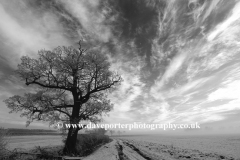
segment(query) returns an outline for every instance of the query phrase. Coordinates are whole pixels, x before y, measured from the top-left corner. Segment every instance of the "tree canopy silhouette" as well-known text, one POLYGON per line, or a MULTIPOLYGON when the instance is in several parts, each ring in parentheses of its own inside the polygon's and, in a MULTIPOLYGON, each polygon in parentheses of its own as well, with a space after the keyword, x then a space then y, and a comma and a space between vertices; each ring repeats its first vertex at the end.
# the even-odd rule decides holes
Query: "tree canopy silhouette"
MULTIPOLYGON (((31 58, 28 56, 23 56, 16 72, 26 84, 35 86, 34 90, 21 96, 17 95, 11 97, 5 100, 5 102, 12 112, 21 112, 21 116, 24 116, 28 118, 27 125, 29 125, 32 121, 37 120, 49 121, 52 123, 61 120, 71 124, 78 124, 81 120, 95 122, 100 122, 102 114, 107 113, 113 108, 113 105, 107 97, 107 93, 116 87, 122 80, 121 76, 110 70, 110 64, 106 55, 94 51, 90 51, 83 49, 80 42, 78 50, 73 47, 58 47, 51 51, 45 50, 40 50, 38 53, 38 58, 31 58)), ((72 153, 76 152, 76 144, 78 131, 82 129, 78 126, 77 128, 69 127, 64 149, 64 153, 72 153)))

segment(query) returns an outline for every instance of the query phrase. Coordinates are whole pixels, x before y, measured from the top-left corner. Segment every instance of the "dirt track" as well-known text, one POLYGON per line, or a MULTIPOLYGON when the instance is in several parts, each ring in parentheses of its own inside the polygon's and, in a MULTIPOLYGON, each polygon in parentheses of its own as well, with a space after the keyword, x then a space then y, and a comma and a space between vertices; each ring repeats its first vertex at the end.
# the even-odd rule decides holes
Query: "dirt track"
POLYGON ((195 160, 234 160, 234 158, 221 155, 213 153, 203 153, 197 150, 191 150, 176 148, 172 146, 158 144, 154 143, 135 141, 131 140, 119 139, 115 139, 110 143, 103 146, 98 150, 91 155, 83 159, 86 160, 190 160, 188 159, 195 160))

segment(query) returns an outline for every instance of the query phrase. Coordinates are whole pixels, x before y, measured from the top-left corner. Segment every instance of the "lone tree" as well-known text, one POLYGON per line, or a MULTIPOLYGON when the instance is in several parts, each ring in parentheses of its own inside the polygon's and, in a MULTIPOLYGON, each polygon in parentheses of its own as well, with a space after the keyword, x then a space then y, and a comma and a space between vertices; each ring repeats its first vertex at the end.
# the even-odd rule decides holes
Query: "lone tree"
MULTIPOLYGON (((19 64, 16 73, 24 80, 26 85, 32 85, 34 86, 30 93, 26 93, 22 96, 16 95, 7 99, 4 101, 11 110, 10 112, 22 112, 21 116, 24 116, 28 118, 27 125, 29 125, 33 120, 50 121, 50 124, 61 120, 67 123, 73 124, 79 124, 80 121, 90 121, 96 123, 100 121, 102 115, 107 113, 114 107, 107 98, 107 94, 118 84, 123 80, 117 73, 110 71, 110 64, 105 54, 88 51, 82 48, 80 41, 78 50, 73 47, 56 47, 53 51, 41 50, 38 53, 38 57, 37 59, 26 56, 21 57, 21 64, 19 64)), ((65 142, 64 153, 76 153, 77 134, 82 128, 76 125, 75 129, 72 124, 68 130, 68 134, 65 142)))
POLYGON ((109 131, 112 137, 112 135, 116 132, 113 130, 109 130, 109 131))
POLYGON ((119 130, 117 131, 118 135, 121 135, 122 132, 119 130))

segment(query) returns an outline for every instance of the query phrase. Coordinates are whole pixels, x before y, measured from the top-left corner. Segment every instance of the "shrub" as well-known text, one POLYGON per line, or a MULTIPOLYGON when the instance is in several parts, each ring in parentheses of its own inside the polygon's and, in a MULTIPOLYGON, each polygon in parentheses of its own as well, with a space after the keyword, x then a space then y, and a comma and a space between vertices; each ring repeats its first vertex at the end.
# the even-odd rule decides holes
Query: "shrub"
POLYGON ((6 148, 7 146, 6 136, 7 134, 7 130, 3 128, 0 128, 0 159, 2 159, 7 156, 8 153, 6 148))
POLYGON ((92 134, 105 135, 107 131, 108 130, 106 130, 103 128, 98 128, 94 129, 86 130, 85 133, 92 134))
POLYGON ((59 151, 62 151, 63 147, 62 149, 62 146, 46 147, 44 147, 36 146, 35 149, 31 150, 31 154, 32 153, 38 154, 34 157, 36 157, 35 159, 59 159, 56 157, 59 157, 63 154, 59 151))
POLYGON ((111 141, 109 137, 105 135, 99 134, 79 134, 78 137, 77 145, 77 149, 80 154, 80 156, 85 156, 90 154, 91 153, 100 146, 111 141))

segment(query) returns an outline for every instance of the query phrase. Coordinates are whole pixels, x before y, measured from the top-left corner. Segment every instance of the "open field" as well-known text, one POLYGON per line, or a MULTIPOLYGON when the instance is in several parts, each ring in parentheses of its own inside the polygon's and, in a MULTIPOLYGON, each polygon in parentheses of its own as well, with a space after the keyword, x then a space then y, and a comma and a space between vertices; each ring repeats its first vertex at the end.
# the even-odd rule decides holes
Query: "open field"
POLYGON ((53 130, 39 129, 22 129, 14 128, 10 128, 8 129, 3 129, 9 134, 7 135, 16 136, 21 136, 36 135, 61 135, 61 133, 56 131, 57 130, 53 130))
POLYGON ((176 147, 172 145, 167 145, 156 142, 150 142, 144 140, 144 137, 140 137, 142 138, 138 140, 132 140, 133 137, 129 138, 119 138, 115 139, 110 143, 106 145, 102 146, 102 147, 92 154, 88 156, 83 158, 83 160, 189 160, 187 159, 194 160, 239 160, 238 158, 231 156, 227 156, 223 154, 218 153, 209 151, 207 152, 203 152, 199 150, 193 149, 187 149, 176 147))
POLYGON ((7 138, 7 140, 9 143, 9 144, 8 148, 11 149, 19 148, 26 149, 32 149, 36 146, 42 146, 40 147, 49 146, 55 146, 62 145, 62 137, 58 135, 54 136, 50 135, 33 135, 31 136, 11 136, 7 138))
MULTIPOLYGON (((103 146, 92 154, 86 157, 81 157, 85 160, 108 160, 109 159, 116 160, 172 160, 178 159, 183 160, 189 159, 202 160, 217 160, 221 159, 230 160, 240 159, 240 136, 235 135, 223 136, 177 136, 155 135, 137 135, 135 136, 114 136, 112 142, 103 146)), ((36 146, 55 146, 62 145, 62 136, 12 136, 9 140, 9 148, 12 149, 17 148, 32 149, 36 146)))
POLYGON ((125 136, 120 138, 123 139, 132 140, 140 142, 154 143, 173 147, 189 150, 197 150, 204 153, 215 153, 221 155, 228 156, 236 158, 240 158, 240 135, 222 135, 194 136, 177 136, 157 135, 150 135, 146 136, 125 136))

